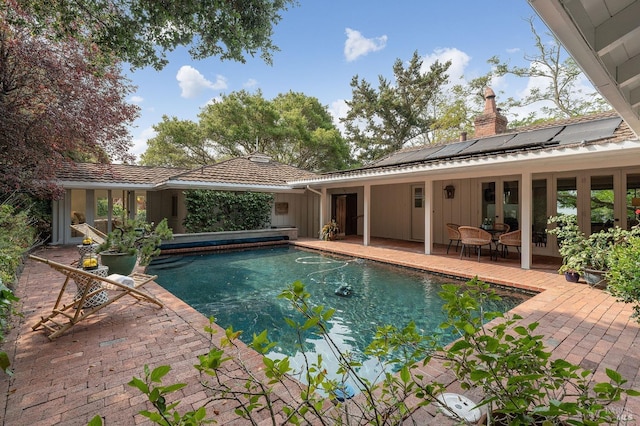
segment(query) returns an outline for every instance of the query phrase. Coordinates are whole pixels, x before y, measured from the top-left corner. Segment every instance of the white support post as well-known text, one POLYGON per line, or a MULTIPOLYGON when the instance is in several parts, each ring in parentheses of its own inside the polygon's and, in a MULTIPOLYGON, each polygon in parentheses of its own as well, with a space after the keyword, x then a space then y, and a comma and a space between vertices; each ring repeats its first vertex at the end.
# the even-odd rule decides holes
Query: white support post
POLYGON ((371 184, 365 184, 363 190, 364 195, 363 196, 364 209, 363 220, 363 246, 370 246, 370 213, 371 191, 371 184))
POLYGON ((433 246, 433 209, 434 199, 433 180, 425 180, 424 185, 424 253, 428 255, 431 254, 433 246))
POLYGON ((522 190, 521 201, 522 201, 521 212, 521 269, 531 269, 532 261, 532 198, 533 194, 532 189, 532 176, 531 172, 524 172, 522 173, 521 184, 522 190))

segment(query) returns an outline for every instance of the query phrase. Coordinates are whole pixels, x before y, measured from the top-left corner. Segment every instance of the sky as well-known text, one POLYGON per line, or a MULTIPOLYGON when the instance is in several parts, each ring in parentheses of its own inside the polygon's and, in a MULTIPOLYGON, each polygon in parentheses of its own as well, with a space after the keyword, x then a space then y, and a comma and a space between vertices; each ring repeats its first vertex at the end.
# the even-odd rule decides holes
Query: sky
MULTIPOLYGON (((457 83, 462 76, 469 79, 482 75, 491 70, 487 60, 496 55, 512 64, 525 65, 523 55, 536 53, 533 36, 526 18, 535 17, 535 13, 526 0, 455 0, 449 1, 425 0, 300 0, 300 4, 282 13, 282 19, 274 29, 273 41, 280 51, 273 54, 273 65, 268 65, 259 57, 248 57, 246 63, 223 61, 214 57, 198 61, 192 60, 184 48, 168 54, 169 63, 162 71, 146 68, 133 71, 125 69, 127 76, 138 89, 128 100, 141 108, 140 115, 131 129, 134 145, 130 151, 138 156, 146 150, 146 141, 155 135, 152 126, 161 122, 164 115, 198 122, 198 114, 204 106, 226 94, 242 90, 253 92, 261 90, 265 99, 272 99, 279 94, 293 91, 317 98, 331 113, 336 123, 346 112, 345 100, 351 99, 351 81, 355 74, 377 87, 378 75, 392 80, 392 68, 396 59, 408 62, 416 50, 428 65, 437 59, 453 61, 449 73, 451 83, 457 83)), ((520 78, 504 78, 491 83, 497 95, 520 97, 532 83, 520 78)), ((536 17, 536 27, 539 33, 548 32, 546 26, 536 17)))

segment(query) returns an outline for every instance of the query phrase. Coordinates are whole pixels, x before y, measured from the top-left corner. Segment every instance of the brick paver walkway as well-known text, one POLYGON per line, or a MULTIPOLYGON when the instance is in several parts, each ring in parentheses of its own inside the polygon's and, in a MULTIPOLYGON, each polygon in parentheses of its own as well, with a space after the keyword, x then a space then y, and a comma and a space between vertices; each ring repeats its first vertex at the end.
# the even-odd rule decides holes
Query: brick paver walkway
MULTIPOLYGON (((208 323, 207 319, 154 283, 145 287, 166 305, 160 309, 125 297, 108 307, 91 320, 73 327, 69 332, 50 342, 42 331, 32 331, 31 326, 52 307, 64 277, 44 264, 28 260, 16 290, 24 317, 18 319, 2 348, 11 356, 14 378, 2 377, 4 397, 0 399, 0 416, 3 425, 84 425, 96 414, 102 415, 106 425, 148 424, 138 411, 151 408, 142 394, 127 385, 133 376, 142 377, 143 365, 171 364, 173 369, 166 380, 190 383, 178 395, 184 408, 200 406, 207 399, 193 367, 199 355, 209 350, 209 335, 202 330, 208 323)), ((631 318, 631 307, 618 303, 602 291, 583 284, 572 284, 549 270, 522 270, 496 262, 476 262, 474 257, 459 260, 454 256, 426 256, 419 253, 349 243, 308 240, 297 244, 318 249, 335 251, 352 256, 381 260, 463 277, 478 276, 485 281, 543 291, 515 309, 528 322, 539 321, 539 330, 555 355, 594 370, 598 379, 603 379, 605 367, 616 369, 636 387, 640 389, 640 326, 631 318)), ((209 415, 221 424, 247 424, 234 419, 231 403, 207 407, 209 415)), ((38 255, 69 264, 78 257, 74 247, 55 247, 40 251, 38 255)), ((633 398, 616 408, 634 425, 640 414, 640 398, 633 398)), ((446 420, 431 407, 422 413, 423 424, 446 425, 446 420)), ((427 373, 444 381, 451 375, 432 365, 427 373)), ((453 382, 451 391, 460 391, 453 382)))

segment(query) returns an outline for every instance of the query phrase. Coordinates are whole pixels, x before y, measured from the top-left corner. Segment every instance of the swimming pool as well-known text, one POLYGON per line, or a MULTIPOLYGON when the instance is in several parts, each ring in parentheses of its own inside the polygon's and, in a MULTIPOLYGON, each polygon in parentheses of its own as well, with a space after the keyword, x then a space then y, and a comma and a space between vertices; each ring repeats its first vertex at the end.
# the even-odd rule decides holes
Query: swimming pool
MULTIPOLYGON (((380 372, 375 360, 367 359, 363 352, 374 337, 377 327, 390 324, 400 328, 412 321, 416 323, 417 329, 426 334, 438 333, 443 344, 452 341, 455 337, 446 335, 438 328, 445 318, 441 308, 444 302, 438 295, 443 284, 455 282, 451 279, 419 271, 366 260, 348 258, 283 246, 203 255, 174 256, 154 261, 147 269, 148 273, 158 275, 157 283, 207 317, 214 316, 221 327, 243 331, 242 340, 249 344, 253 336, 268 328, 270 340, 278 342, 271 356, 289 355, 293 365, 303 366, 303 360, 295 334, 282 318, 298 314, 288 301, 277 297, 290 283, 300 279, 311 296, 310 304, 334 308, 336 312, 330 323, 329 333, 333 340, 364 364, 359 374, 373 380, 380 372), (347 297, 338 296, 335 291, 346 285, 350 286, 352 293, 347 297)), ((305 338, 304 351, 314 359, 314 353, 322 353, 330 372, 332 364, 329 348, 319 334, 309 333, 305 338)), ((498 291, 503 299, 490 309, 506 312, 530 297, 520 293, 498 291)))

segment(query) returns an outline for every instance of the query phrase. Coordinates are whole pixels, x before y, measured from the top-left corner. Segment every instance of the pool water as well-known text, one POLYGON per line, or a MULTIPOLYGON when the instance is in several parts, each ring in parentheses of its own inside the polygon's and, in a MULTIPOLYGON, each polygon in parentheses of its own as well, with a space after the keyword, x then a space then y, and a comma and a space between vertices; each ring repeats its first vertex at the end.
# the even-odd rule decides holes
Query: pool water
MULTIPOLYGON (((445 319, 442 307, 444 302, 438 295, 442 286, 455 280, 423 272, 376 262, 343 257, 279 246, 279 247, 201 255, 177 256, 155 260, 147 269, 148 273, 158 275, 157 283, 207 317, 214 316, 220 327, 243 331, 242 340, 249 344, 253 335, 267 329, 270 341, 279 342, 270 355, 274 357, 291 356, 292 365, 302 368, 303 360, 296 334, 284 321, 283 317, 300 318, 288 301, 277 297, 287 286, 300 279, 311 296, 309 303, 335 309, 335 313, 330 322, 329 335, 344 351, 348 351, 364 364, 359 374, 374 381, 380 372, 380 367, 374 359, 367 359, 363 352, 373 338, 378 326, 390 324, 400 328, 413 321, 423 334, 438 334, 443 343, 453 342, 454 337, 443 334, 439 326, 445 319), (348 285, 352 293, 347 297, 337 295, 335 290, 348 285)), ((322 353, 329 371, 337 365, 331 360, 331 351, 319 334, 310 333, 305 336, 304 350, 311 361, 316 359, 315 353, 322 353)), ((519 293, 499 292, 502 299, 489 309, 505 312, 526 300, 529 296, 519 293)))

